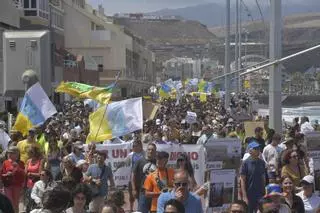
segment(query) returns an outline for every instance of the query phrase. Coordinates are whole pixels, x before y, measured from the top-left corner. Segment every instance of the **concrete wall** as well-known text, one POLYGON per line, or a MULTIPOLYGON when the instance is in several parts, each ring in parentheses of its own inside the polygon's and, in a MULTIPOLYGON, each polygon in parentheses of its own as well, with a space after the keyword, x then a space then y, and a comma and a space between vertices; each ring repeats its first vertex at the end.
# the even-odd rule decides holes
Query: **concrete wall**
POLYGON ((108 23, 84 9, 72 4, 68 1, 65 1, 64 8, 65 14, 64 18, 65 32, 65 47, 74 54, 80 54, 86 56, 103 56, 104 69, 109 70, 120 70, 125 68, 126 64, 126 48, 132 49, 132 39, 121 31, 121 29, 111 23, 108 23), (95 30, 91 31, 92 24, 102 26, 105 30, 100 31, 95 30), (100 32, 101 36, 97 36, 100 32))
POLYGON ((0 22, 5 23, 5 24, 19 28, 20 24, 20 17, 18 9, 14 5, 12 0, 1 0, 0 3, 0 22))

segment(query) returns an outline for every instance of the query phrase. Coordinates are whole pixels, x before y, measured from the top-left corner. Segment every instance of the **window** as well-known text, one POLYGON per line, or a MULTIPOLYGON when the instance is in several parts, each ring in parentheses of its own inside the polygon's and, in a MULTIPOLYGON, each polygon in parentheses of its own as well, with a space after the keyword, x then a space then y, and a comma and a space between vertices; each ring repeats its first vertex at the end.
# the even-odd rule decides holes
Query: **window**
POLYGON ((91 22, 91 30, 94 31, 95 29, 95 23, 91 22))
POLYGON ((95 62, 97 65, 102 64, 103 64, 103 56, 92 56, 92 58, 95 62))
MULTIPOLYGON (((31 8, 37 8, 37 2, 36 1, 38 0, 31 0, 31 8)), ((41 2, 41 1, 40 0, 40 2, 41 2)))
POLYGON ((29 8, 29 0, 24 0, 24 8, 29 8))

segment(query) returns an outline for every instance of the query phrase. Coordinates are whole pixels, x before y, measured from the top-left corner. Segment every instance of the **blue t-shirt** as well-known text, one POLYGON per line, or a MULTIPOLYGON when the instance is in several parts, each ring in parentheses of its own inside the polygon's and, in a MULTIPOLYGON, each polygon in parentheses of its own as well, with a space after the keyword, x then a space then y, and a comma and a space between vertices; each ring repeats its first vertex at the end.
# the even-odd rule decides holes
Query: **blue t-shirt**
MULTIPOLYGON (((189 192, 189 195, 187 200, 183 202, 183 204, 185 208, 185 213, 203 213, 203 211, 200 197, 189 192)), ((174 192, 165 192, 167 193, 163 193, 159 196, 157 206, 157 213, 164 213, 164 209, 165 203, 171 199, 175 199, 175 195, 174 192)))
MULTIPOLYGON (((108 193, 108 180, 113 177, 112 171, 110 167, 105 165, 105 170, 103 175, 101 179, 101 185, 99 191, 99 196, 106 196, 108 193)), ((91 164, 88 169, 86 174, 88 177, 92 177, 95 179, 100 179, 100 176, 102 171, 102 167, 99 167, 98 164, 91 164)))
POLYGON ((264 186, 264 181, 266 169, 265 163, 263 160, 259 159, 254 159, 250 157, 244 161, 241 168, 240 175, 242 175, 246 177, 246 189, 247 195, 249 200, 254 200, 256 201, 262 198, 265 193, 264 186))

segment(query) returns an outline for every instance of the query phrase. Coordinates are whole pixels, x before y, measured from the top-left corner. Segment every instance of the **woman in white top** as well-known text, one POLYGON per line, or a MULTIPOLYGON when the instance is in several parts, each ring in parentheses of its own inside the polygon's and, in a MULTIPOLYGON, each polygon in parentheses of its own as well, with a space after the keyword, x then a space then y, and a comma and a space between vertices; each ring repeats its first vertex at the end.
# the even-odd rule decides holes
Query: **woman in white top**
POLYGON ((41 171, 40 176, 40 180, 35 183, 32 189, 31 193, 31 197, 34 201, 38 207, 42 207, 42 201, 44 192, 48 190, 52 189, 56 186, 57 186, 56 182, 53 181, 53 179, 52 174, 50 170, 45 169, 41 171))
POLYGON ((297 194, 302 200, 304 204, 305 212, 308 213, 315 213, 320 206, 320 197, 316 195, 313 193, 314 185, 314 177, 310 175, 307 175, 302 179, 301 184, 303 190, 297 194))

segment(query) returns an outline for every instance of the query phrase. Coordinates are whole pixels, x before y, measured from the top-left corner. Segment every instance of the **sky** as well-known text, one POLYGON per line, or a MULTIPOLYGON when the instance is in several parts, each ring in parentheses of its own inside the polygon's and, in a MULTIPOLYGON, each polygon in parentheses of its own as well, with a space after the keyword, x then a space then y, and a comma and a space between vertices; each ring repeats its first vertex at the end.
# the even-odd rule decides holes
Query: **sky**
MULTIPOLYGON (((111 15, 117 13, 140 12, 150 12, 160 10, 166 8, 179 8, 196 5, 214 2, 223 4, 226 0, 87 0, 87 2, 97 8, 97 5, 102 3, 105 8, 106 15, 111 15)), ((315 0, 282 0, 284 4, 289 3, 301 3, 305 4, 309 2, 315 0)), ((255 0, 243 0, 246 4, 251 5, 255 4, 255 0)), ((266 0, 257 0, 262 4, 266 4, 270 1, 266 0)), ((230 1, 233 2, 233 0, 230 1)))

